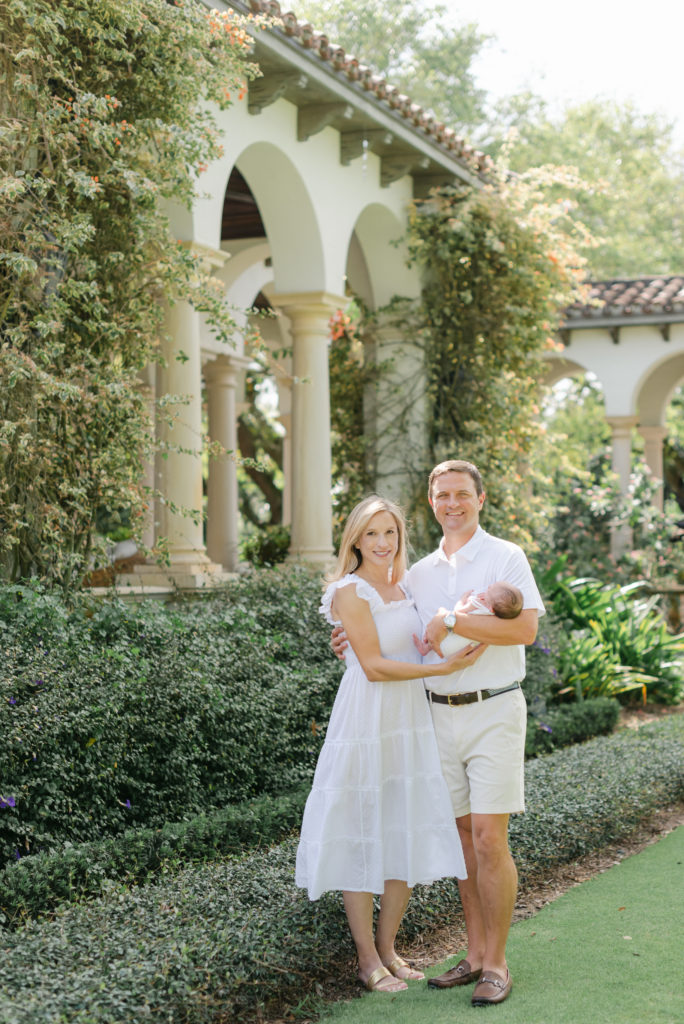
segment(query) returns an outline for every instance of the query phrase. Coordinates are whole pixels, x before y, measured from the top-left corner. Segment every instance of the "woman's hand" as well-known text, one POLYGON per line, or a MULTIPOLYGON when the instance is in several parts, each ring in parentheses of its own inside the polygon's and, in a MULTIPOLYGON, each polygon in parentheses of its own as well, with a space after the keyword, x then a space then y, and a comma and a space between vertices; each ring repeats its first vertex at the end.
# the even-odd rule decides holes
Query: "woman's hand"
POLYGON ((441 642, 447 636, 448 631, 443 622, 444 617, 447 613, 447 608, 440 607, 433 618, 427 625, 424 636, 424 642, 441 657, 441 642))
POLYGON ((345 656, 344 652, 349 644, 343 626, 339 625, 334 627, 331 636, 331 646, 336 657, 340 660, 345 661, 345 656))

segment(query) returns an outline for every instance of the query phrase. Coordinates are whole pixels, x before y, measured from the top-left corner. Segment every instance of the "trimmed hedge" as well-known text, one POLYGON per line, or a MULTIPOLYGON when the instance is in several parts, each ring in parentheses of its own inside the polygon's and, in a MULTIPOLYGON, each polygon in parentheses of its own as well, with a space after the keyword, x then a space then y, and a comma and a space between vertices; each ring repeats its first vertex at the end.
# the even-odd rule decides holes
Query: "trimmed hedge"
MULTIPOLYGON (((309 788, 308 784, 280 797, 267 796, 179 823, 168 824, 159 829, 130 829, 118 837, 73 846, 69 844, 62 850, 23 858, 0 871, 0 927, 15 927, 28 917, 35 917, 51 911, 62 902, 75 902, 97 895, 114 882, 135 882, 148 878, 168 861, 209 861, 228 854, 240 854, 256 846, 273 844, 299 825, 309 788)), ((541 719, 529 717, 525 752, 528 757, 612 731, 619 717, 619 703, 607 697, 544 711, 541 719)))
MULTIPOLYGON (((118 1024, 134 1020, 210 1022, 219 1019, 233 1022, 254 1020, 260 1006, 290 1000, 300 1004, 340 959, 347 960, 352 950, 339 895, 329 894, 313 904, 293 884, 294 839, 269 851, 255 854, 241 861, 199 866, 123 892, 115 890, 93 903, 61 910, 54 921, 32 922, 12 936, 0 960, 0 1020, 5 1024, 55 1024, 64 1020, 118 1024)), ((684 716, 677 715, 634 732, 626 731, 527 762, 528 813, 511 821, 511 845, 523 878, 624 836, 644 815, 684 795, 684 716)), ((457 889, 454 881, 444 881, 430 887, 416 889, 403 925, 408 938, 453 913, 457 889)))
POLYGON ((18 928, 29 919, 49 913, 62 903, 82 902, 86 897, 98 896, 116 883, 130 884, 150 879, 153 874, 180 862, 197 864, 231 855, 236 856, 260 846, 269 846, 299 827, 309 788, 308 783, 292 793, 278 797, 263 797, 185 822, 169 824, 160 829, 129 830, 119 837, 67 847, 56 853, 43 853, 24 858, 0 871, 0 928, 18 928))
POLYGON ((531 757, 574 743, 581 742, 593 737, 610 733, 615 727, 618 721, 620 709, 619 702, 613 698, 602 697, 565 705, 553 707, 535 712, 533 703, 532 713, 528 715, 525 749, 526 757, 531 757))
POLYGON ((0 865, 14 858, 76 842, 98 840, 136 826, 158 827, 267 793, 283 793, 311 776, 342 671, 329 646, 329 629, 317 610, 320 593, 319 579, 302 570, 290 568, 254 574, 201 601, 170 606, 82 600, 68 611, 56 596, 29 587, 0 587, 0 708, 0 865))

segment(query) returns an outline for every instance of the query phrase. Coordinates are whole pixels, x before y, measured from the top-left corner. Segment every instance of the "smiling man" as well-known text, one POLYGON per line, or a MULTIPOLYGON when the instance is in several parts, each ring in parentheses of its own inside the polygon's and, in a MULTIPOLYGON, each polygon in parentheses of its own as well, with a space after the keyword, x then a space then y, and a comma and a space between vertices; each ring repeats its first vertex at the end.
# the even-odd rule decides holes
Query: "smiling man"
POLYGON ((524 753, 526 707, 520 684, 524 676, 524 645, 534 643, 538 616, 545 610, 525 554, 516 544, 488 535, 478 524, 485 497, 480 473, 472 463, 453 459, 435 467, 429 478, 428 499, 444 534, 440 547, 409 570, 408 583, 432 649, 423 659, 429 663, 440 659, 442 641, 449 631, 489 646, 473 666, 453 674, 429 680, 429 695, 440 755, 465 855, 468 877, 459 884, 468 937, 467 955, 456 967, 429 982, 432 987, 445 988, 477 982, 472 997, 472 1005, 490 1005, 507 999, 513 985, 504 954, 517 891, 517 872, 508 847, 508 815, 524 810, 524 753), (457 602, 468 590, 477 593, 501 579, 523 591, 523 610, 516 619, 503 619, 454 611, 457 602))

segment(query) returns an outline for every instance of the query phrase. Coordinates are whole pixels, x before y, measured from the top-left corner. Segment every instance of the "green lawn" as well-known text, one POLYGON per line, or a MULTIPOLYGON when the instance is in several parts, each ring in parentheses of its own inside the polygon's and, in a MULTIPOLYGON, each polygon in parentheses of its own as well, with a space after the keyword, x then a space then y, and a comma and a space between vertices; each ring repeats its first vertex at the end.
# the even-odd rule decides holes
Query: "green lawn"
MULTIPOLYGON (((470 1003, 471 987, 434 992, 419 982, 411 983, 409 991, 390 996, 372 994, 332 1007, 321 1019, 338 1024, 448 1024, 484 1015, 498 1024, 680 1024, 684 1019, 684 975, 680 958, 684 942, 684 825, 661 840, 586 883, 577 886, 530 918, 513 925, 508 948, 508 959, 514 981, 513 993, 507 1002, 494 1008, 473 1008, 470 1003)), ((436 975, 456 962, 456 958, 429 970, 436 975)))

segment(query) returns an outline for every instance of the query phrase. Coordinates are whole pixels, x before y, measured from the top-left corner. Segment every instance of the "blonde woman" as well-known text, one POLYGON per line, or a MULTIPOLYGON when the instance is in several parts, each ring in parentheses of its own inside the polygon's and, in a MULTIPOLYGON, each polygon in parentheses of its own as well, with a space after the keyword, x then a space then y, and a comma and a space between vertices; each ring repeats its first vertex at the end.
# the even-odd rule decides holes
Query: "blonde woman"
POLYGON ((402 511, 393 503, 372 494, 353 509, 345 526, 335 570, 327 577, 321 610, 331 624, 343 624, 349 643, 345 671, 335 701, 304 815, 297 857, 296 882, 314 900, 326 891, 342 889, 347 918, 358 956, 359 979, 368 989, 393 993, 407 988, 406 980, 424 977, 395 953, 394 942, 413 885, 449 876, 465 877, 465 867, 448 791, 442 773, 423 678, 447 674, 472 665, 485 648, 475 644, 436 665, 422 665, 412 637, 422 632, 419 616, 402 582, 406 569, 406 529, 402 511), (379 916, 373 934, 373 894, 381 894, 379 916))

